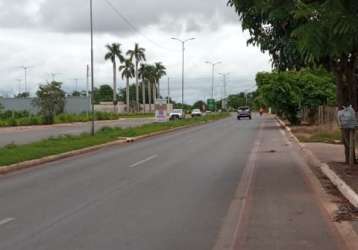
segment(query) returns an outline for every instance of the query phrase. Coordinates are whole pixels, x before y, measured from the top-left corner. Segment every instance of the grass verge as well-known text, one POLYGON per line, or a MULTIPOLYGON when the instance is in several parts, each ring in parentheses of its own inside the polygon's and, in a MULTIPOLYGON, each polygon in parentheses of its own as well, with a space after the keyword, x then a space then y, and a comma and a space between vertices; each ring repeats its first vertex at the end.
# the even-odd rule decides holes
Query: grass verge
MULTIPOLYGON (((31 115, 27 113, 22 113, 18 112, 16 116, 12 117, 10 112, 5 118, 5 115, 1 116, 0 112, 0 127, 10 127, 23 126, 42 125, 46 124, 43 117, 38 115, 31 115)), ((113 120, 117 120, 121 118, 149 118, 154 117, 154 113, 138 113, 118 114, 103 112, 95 112, 95 120, 98 121, 113 120)), ((58 124, 80 122, 87 122, 92 120, 92 116, 85 114, 59 114, 54 119, 54 124, 58 124)))
POLYGON ((122 129, 120 128, 104 128, 98 132, 93 137, 88 134, 83 134, 76 136, 65 135, 60 137, 52 138, 29 144, 21 145, 10 144, 0 149, 0 167, 31 160, 38 159, 45 157, 68 152, 114 141, 121 137, 134 137, 148 134, 161 131, 166 131, 175 128, 198 124, 203 124, 228 117, 231 114, 225 113, 221 113, 219 114, 213 114, 198 118, 197 118, 159 123, 147 124, 139 127, 122 129))
POLYGON ((292 131, 299 140, 300 142, 307 143, 327 143, 336 144, 341 142, 341 132, 339 129, 335 129, 321 128, 317 126, 299 126, 295 127, 291 127, 292 131))

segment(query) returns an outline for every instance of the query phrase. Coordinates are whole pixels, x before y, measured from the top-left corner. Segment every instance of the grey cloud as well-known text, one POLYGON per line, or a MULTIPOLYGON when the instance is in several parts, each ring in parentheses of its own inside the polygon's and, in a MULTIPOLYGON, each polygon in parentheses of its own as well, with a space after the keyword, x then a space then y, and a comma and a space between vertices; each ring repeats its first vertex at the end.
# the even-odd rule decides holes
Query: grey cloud
MULTIPOLYGON (((126 17, 138 28, 144 28, 151 25, 157 25, 166 30, 170 29, 178 31, 184 27, 185 31, 197 31, 203 28, 214 28, 224 23, 237 21, 232 9, 226 7, 226 0, 180 0, 182 1, 170 0, 94 0, 95 22, 95 28, 97 32, 106 32, 111 33, 122 32, 130 32, 131 28, 113 11, 106 1, 110 2, 126 17), (170 22, 166 23, 163 21, 168 21, 168 17, 170 22)), ((14 28, 34 28, 45 29, 58 32, 87 32, 89 27, 89 0, 18 0, 9 2, 9 0, 0 0, 1 11, 0 12, 0 26, 14 28)))

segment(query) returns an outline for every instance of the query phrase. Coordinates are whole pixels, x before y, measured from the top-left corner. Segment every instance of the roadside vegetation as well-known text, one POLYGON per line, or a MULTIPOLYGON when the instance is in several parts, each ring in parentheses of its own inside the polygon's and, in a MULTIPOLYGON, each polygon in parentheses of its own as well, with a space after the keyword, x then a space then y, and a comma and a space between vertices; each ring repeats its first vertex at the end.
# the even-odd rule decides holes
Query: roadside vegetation
POLYGON ((337 144, 341 144, 341 130, 337 128, 333 129, 334 128, 327 128, 320 126, 295 126, 291 127, 292 131, 299 140, 300 142, 307 143, 322 143, 337 144))
MULTIPOLYGON (((233 7, 239 16, 243 29, 250 33, 248 43, 259 47, 270 55, 276 76, 284 76, 287 71, 296 72, 306 69, 315 70, 323 68, 331 75, 334 83, 335 105, 340 109, 351 105, 356 112, 358 108, 358 93, 357 89, 358 81, 357 69, 358 55, 357 51, 358 41, 358 20, 357 16, 358 10, 357 1, 324 0, 320 1, 296 1, 228 0, 228 5, 233 7)), ((282 86, 270 84, 275 90, 276 96, 267 97, 261 96, 275 103, 275 108, 280 108, 279 112, 285 114, 292 124, 299 123, 296 109, 300 106, 299 101, 305 101, 296 95, 295 90, 299 93, 300 89, 286 82, 281 81, 282 86), (295 102, 292 106, 291 99, 295 102)), ((346 160, 348 163, 348 153, 349 145, 348 141, 344 140, 346 160)), ((348 131, 345 131, 343 138, 348 138, 348 131)), ((265 86, 260 92, 262 93, 266 91, 265 86)))
POLYGON ((61 137, 51 138, 30 144, 20 145, 10 144, 0 149, 0 166, 4 166, 30 160, 39 159, 44 157, 63 153, 115 141, 121 138, 135 137, 161 131, 166 131, 175 128, 199 124, 203 124, 228 117, 230 113, 221 113, 217 114, 212 114, 197 118, 172 121, 160 123, 147 124, 139 127, 122 129, 123 128, 104 128, 98 132, 93 137, 89 134, 84 134, 77 136, 66 135, 61 137))
POLYGON ((322 105, 335 105, 336 101, 334 80, 332 75, 323 69, 319 70, 313 70, 303 69, 299 71, 291 71, 267 73, 258 73, 256 77, 257 87, 257 96, 255 101, 259 105, 267 107, 271 107, 273 112, 286 119, 293 125, 296 125, 300 123, 300 111, 307 109, 315 110, 322 105))
MULTIPOLYGON (((0 127, 23 126, 41 125, 48 124, 42 115, 33 115, 26 111, 18 112, 7 111, 1 112, 0 110, 0 127)), ((113 120, 117 120, 121 118, 147 118, 154 117, 154 113, 129 113, 119 114, 104 112, 95 112, 95 120, 98 121, 113 120)), ((53 119, 54 124, 70 123, 81 122, 87 122, 92 120, 92 115, 87 113, 79 114, 67 114, 63 113, 55 116, 53 119)))

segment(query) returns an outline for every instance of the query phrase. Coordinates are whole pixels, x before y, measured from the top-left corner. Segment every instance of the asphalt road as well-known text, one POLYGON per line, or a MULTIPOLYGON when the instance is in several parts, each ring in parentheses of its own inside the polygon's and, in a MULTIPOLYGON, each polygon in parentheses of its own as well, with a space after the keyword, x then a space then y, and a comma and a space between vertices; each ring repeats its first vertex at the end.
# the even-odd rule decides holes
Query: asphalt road
POLYGON ((298 160, 287 159, 288 150, 283 137, 271 119, 255 119, 251 121, 238 121, 232 118, 127 145, 108 148, 89 154, 71 158, 6 176, 0 177, 0 250, 100 250, 201 250, 212 249, 216 242, 243 173, 252 159, 251 152, 259 138, 262 151, 254 152, 257 171, 254 180, 250 183, 252 200, 250 209, 242 209, 248 220, 240 226, 238 241, 243 249, 306 249, 325 250, 335 249, 338 244, 326 221, 298 169, 298 160), (280 147, 281 153, 265 153, 273 147, 280 147))
MULTIPOLYGON (((74 135, 78 135, 82 133, 90 131, 91 124, 87 122, 85 123, 61 124, 49 126, 34 126, 14 127, 0 128, 0 147, 13 143, 18 144, 24 144, 29 143, 54 136, 54 137, 66 134, 74 135)), ((139 126, 144 124, 151 123, 155 120, 152 118, 132 118, 130 119, 122 119, 114 121, 96 121, 96 130, 105 127, 122 127, 122 128, 139 126)))

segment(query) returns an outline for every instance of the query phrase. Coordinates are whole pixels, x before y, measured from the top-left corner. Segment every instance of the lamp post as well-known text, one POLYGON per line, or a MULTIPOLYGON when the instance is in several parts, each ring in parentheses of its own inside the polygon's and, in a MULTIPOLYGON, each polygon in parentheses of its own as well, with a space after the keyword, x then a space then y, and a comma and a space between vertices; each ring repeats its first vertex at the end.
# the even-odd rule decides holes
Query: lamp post
POLYGON ((214 78, 215 70, 215 66, 222 63, 221 61, 215 62, 206 61, 205 63, 210 64, 212 67, 212 91, 211 98, 214 99, 214 78))
POLYGON ((27 74, 29 69, 33 67, 31 66, 21 66, 20 69, 21 67, 24 71, 24 81, 25 87, 24 85, 25 89, 24 87, 24 92, 27 92, 27 84, 28 86, 27 79, 27 74))
POLYGON ((57 73, 54 72, 50 73, 50 74, 52 78, 52 81, 55 82, 56 81, 56 77, 57 75, 61 75, 63 73, 57 73))
POLYGON ((90 0, 90 24, 91 42, 91 104, 92 114, 91 131, 91 135, 94 136, 95 134, 95 125, 94 99, 94 58, 93 43, 94 45, 93 38, 93 0, 90 0))
POLYGON ((228 75, 230 75, 230 73, 219 73, 219 75, 223 76, 223 85, 224 95, 223 100, 225 104, 221 106, 224 106, 221 108, 227 109, 227 99, 226 84, 226 80, 228 75))
POLYGON ((185 71, 184 73, 185 61, 185 43, 191 41, 191 40, 195 40, 195 38, 191 38, 189 39, 183 40, 173 37, 170 39, 178 41, 182 44, 182 107, 184 107, 184 75, 185 71))
POLYGON ((167 104, 170 104, 170 77, 168 77, 167 88, 167 104))

